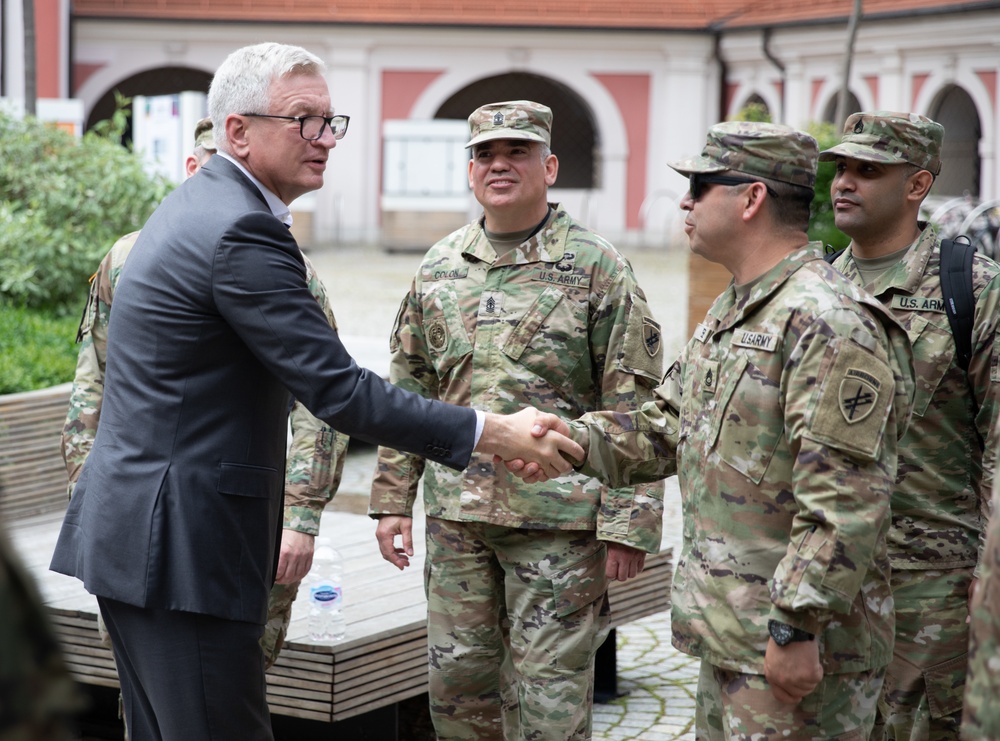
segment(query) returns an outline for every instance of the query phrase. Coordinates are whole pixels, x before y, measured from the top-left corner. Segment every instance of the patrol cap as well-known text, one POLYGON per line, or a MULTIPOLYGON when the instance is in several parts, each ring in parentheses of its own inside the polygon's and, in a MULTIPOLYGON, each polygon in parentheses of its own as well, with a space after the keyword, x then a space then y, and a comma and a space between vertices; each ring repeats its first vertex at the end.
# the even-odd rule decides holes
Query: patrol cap
POLYGON ((839 155, 855 159, 890 164, 909 163, 938 176, 941 166, 940 154, 945 127, 920 114, 885 111, 853 113, 844 124, 842 143, 820 153, 819 161, 832 161, 839 155))
POLYGON ((552 110, 548 107, 530 100, 518 100, 487 104, 475 110, 468 118, 471 136, 470 141, 464 146, 468 148, 485 141, 501 139, 530 140, 543 143, 547 146, 551 144, 552 110))
POLYGON ((194 147, 200 146, 207 150, 218 150, 214 138, 212 119, 206 116, 198 121, 195 128, 195 140, 194 147))
POLYGON ((810 189, 815 186, 818 146, 816 140, 807 134, 785 125, 756 122, 732 121, 716 124, 709 129, 705 146, 700 156, 687 158, 667 165, 686 176, 696 173, 714 173, 728 170, 771 179, 810 189))

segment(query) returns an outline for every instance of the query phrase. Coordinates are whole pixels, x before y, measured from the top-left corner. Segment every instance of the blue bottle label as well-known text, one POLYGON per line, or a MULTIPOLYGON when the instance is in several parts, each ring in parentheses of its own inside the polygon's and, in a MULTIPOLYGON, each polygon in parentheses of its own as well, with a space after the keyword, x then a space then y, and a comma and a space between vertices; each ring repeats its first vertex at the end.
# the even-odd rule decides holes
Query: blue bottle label
POLYGON ((310 588, 311 599, 319 606, 323 608, 329 608, 338 605, 342 598, 342 588, 333 586, 329 584, 322 584, 310 588))

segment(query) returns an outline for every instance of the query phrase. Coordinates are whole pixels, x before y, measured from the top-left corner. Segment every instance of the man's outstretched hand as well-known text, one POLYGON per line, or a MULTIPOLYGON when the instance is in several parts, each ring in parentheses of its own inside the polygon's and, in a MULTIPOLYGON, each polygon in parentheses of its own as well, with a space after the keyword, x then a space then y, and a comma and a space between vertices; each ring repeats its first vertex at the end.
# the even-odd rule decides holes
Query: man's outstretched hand
MULTIPOLYGON (((522 479, 527 483, 540 483, 546 481, 553 476, 548 475, 541 465, 525 457, 507 458, 495 456, 495 463, 502 462, 510 472, 522 479)), ((531 435, 537 438, 544 438, 551 432, 559 435, 569 437, 569 428, 564 420, 554 414, 538 412, 531 429, 531 435)), ((576 445, 579 453, 572 456, 578 462, 583 460, 584 454, 583 449, 576 445)))
POLYGON ((476 451, 494 455, 494 461, 515 461, 530 468, 530 474, 522 475, 515 469, 510 469, 525 480, 543 481, 565 475, 573 470, 573 461, 583 460, 584 450, 567 436, 569 429, 563 421, 551 414, 543 414, 532 408, 526 408, 511 415, 487 414, 483 432, 476 451))

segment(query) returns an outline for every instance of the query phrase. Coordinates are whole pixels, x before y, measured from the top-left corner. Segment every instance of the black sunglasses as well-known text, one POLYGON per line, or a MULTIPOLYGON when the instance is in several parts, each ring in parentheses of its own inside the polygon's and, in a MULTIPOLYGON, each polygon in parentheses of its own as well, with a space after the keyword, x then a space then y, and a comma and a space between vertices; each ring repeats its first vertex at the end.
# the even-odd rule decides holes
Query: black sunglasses
POLYGON ((759 183, 764 184, 769 195, 774 198, 779 198, 778 194, 772 187, 761 181, 750 178, 724 175, 693 173, 689 175, 689 188, 692 199, 696 201, 701 197, 703 190, 703 186, 707 184, 718 184, 730 186, 745 184, 759 183))

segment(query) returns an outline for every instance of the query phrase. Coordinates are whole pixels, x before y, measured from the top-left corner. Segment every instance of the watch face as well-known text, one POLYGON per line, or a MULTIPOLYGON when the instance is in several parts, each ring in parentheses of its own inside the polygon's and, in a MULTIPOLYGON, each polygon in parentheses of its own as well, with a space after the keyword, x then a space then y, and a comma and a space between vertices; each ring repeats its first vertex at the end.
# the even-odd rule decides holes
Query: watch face
POLYGON ((769 633, 777 645, 781 646, 785 646, 793 639, 794 630, 792 626, 771 619, 768 624, 769 633))

